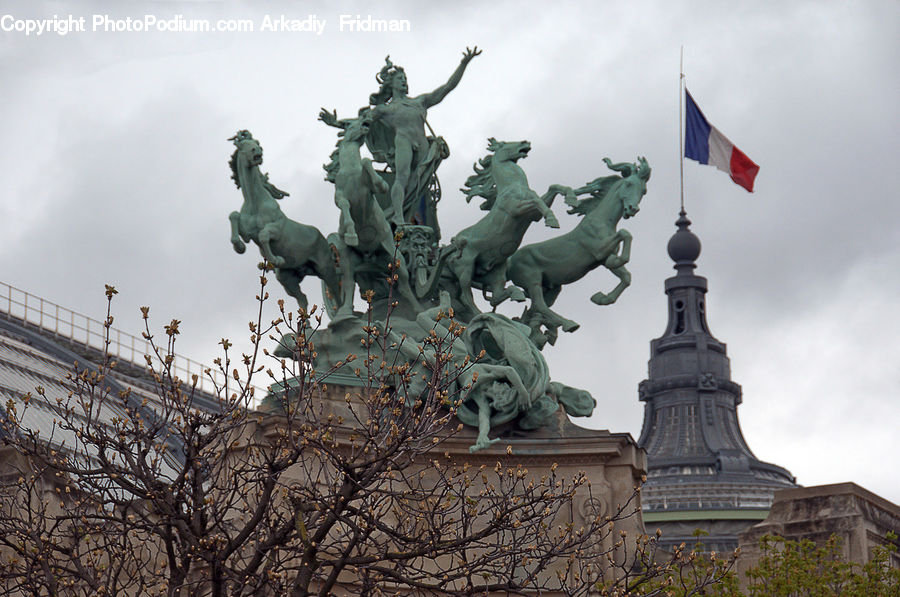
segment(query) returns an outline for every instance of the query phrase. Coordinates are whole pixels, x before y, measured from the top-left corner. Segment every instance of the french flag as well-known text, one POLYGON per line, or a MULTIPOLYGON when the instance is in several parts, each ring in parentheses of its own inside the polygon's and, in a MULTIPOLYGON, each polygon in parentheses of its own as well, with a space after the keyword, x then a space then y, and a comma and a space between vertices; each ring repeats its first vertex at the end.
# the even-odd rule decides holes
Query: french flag
POLYGON ((684 156, 702 164, 713 165, 730 175, 733 181, 751 193, 753 190, 754 180, 759 170, 758 166, 736 147, 717 129, 710 125, 686 88, 686 115, 684 156))

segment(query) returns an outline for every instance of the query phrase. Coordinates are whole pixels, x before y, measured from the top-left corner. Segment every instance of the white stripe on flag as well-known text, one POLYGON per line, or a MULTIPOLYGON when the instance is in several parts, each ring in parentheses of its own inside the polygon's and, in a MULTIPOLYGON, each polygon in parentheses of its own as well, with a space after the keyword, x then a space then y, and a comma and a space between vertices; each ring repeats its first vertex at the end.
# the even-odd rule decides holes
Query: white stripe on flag
POLYGON ((709 152, 708 163, 731 175, 731 161, 733 145, 716 127, 710 125, 710 130, 708 142, 709 146, 709 152))

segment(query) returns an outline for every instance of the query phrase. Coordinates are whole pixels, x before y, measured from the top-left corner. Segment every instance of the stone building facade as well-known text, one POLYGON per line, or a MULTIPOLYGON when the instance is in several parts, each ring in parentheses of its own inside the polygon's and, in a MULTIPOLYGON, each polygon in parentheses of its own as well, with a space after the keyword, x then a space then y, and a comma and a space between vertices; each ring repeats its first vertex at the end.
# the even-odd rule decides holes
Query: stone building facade
MULTIPOLYGON (((864 564, 870 561, 873 547, 886 544, 888 532, 900 533, 900 506, 889 501, 851 482, 790 489, 776 492, 774 502, 766 519, 742 532, 739 538, 742 554, 735 567, 741 579, 744 572, 758 562, 760 554, 759 541, 765 535, 775 535, 794 541, 808 539, 819 545, 824 545, 833 534, 839 538, 844 561, 864 564)), ((893 552, 891 564, 900 569, 900 552, 893 552)), ((895 539, 894 543, 900 548, 900 541, 895 539)))

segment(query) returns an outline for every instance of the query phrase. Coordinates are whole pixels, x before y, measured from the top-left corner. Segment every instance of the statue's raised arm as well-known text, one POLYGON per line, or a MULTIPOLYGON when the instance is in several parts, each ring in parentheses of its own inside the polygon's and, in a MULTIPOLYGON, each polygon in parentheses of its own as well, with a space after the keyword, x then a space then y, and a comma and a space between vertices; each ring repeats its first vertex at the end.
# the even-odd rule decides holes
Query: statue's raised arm
MULTIPOLYGON (((476 47, 465 51, 460 64, 445 84, 431 92, 413 97, 408 96, 408 81, 404 69, 391 61, 389 56, 385 58, 385 64, 375 78, 380 86, 378 91, 370 95, 369 100, 373 121, 366 143, 376 162, 385 162, 393 173, 394 179, 391 185, 389 217, 396 228, 408 223, 420 207, 417 203, 431 193, 429 189, 440 161, 447 157, 449 150, 443 140, 435 136, 427 137, 425 132, 427 109, 443 100, 449 92, 457 86, 469 62, 481 53, 476 47)), ((424 211, 429 209, 426 204, 424 211)))
POLYGON ((343 128, 339 123, 337 115, 336 110, 329 112, 326 108, 321 108, 318 119, 323 122, 327 125, 337 128, 343 128))
POLYGON ((420 96, 423 104, 426 109, 441 102, 459 83, 469 62, 476 56, 480 55, 481 51, 476 47, 470 48, 467 47, 460 64, 450 77, 447 82, 431 92, 420 96))

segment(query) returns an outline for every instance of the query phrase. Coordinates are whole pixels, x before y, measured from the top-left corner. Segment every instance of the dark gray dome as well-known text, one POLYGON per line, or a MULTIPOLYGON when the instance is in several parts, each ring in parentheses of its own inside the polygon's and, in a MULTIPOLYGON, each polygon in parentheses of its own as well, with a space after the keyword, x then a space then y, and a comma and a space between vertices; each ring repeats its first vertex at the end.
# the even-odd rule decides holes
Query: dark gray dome
POLYGON ((673 550, 682 543, 693 544, 697 539, 690 533, 699 527, 710 534, 702 539, 706 549, 727 552, 737 547, 739 534, 761 520, 772 504, 775 491, 797 486, 793 475, 782 467, 758 460, 750 449, 740 427, 737 410, 743 399, 741 386, 731 379, 731 366, 725 344, 712 336, 707 319, 707 279, 693 273, 702 243, 689 229, 690 223, 683 208, 676 223, 677 230, 668 243, 668 254, 675 262, 676 275, 665 280, 668 309, 667 328, 660 338, 652 340, 648 377, 639 384, 639 399, 645 404, 643 425, 638 445, 647 451, 648 465, 647 480, 641 492, 643 518, 649 529, 659 527, 664 534, 659 546, 673 550))

